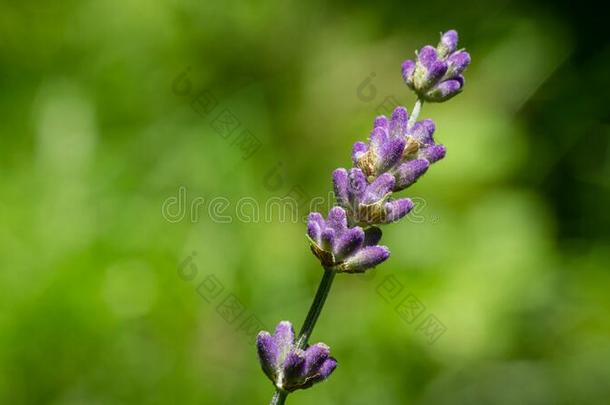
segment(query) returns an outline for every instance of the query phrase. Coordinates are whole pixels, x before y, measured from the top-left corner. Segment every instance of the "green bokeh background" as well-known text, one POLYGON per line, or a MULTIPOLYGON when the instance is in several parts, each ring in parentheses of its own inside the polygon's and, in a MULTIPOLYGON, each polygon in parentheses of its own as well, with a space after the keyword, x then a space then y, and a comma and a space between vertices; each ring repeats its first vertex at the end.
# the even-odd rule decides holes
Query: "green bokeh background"
POLYGON ((265 201, 292 193, 328 198, 331 170, 350 164, 351 143, 366 137, 375 115, 392 102, 412 107, 414 99, 400 79, 400 63, 422 44, 437 42, 439 31, 456 27, 473 58, 464 93, 446 104, 425 105, 421 116, 437 121, 436 138, 448 147, 447 157, 406 193, 420 201, 413 219, 385 227, 384 243, 392 249, 390 260, 366 276, 339 276, 311 340, 328 342, 341 365, 328 382, 288 397, 291 404, 603 404, 610 398, 610 274, 610 155, 608 102, 610 49, 601 11, 584 3, 512 1, 339 2, 307 1, 37 1, 0 2, 0 404, 265 404, 273 389, 259 369, 251 337, 240 326, 252 314, 268 329, 283 318, 301 324, 321 274, 304 237, 304 223, 264 217, 265 201), (407 293, 417 298, 426 311, 412 323, 402 319, 394 308, 407 293), (240 130, 225 139, 212 127, 217 114, 228 109, 240 122, 240 130), (262 213, 258 221, 240 221, 235 208, 244 196, 256 200, 262 213), (247 160, 233 136, 245 128, 260 141, 260 148, 247 160), (431 314, 447 329, 433 344, 417 325, 431 314), (396 301, 386 302, 378 287, 390 275, 404 287, 396 301), (230 323, 217 308, 229 296, 238 299, 244 312, 230 323), (208 303, 197 290, 210 274, 225 288, 208 303), (227 199, 230 222, 220 222, 208 205, 216 197, 227 199), (182 206, 169 221, 162 205, 177 197, 181 186, 187 192, 182 206), (212 98, 218 103, 209 114, 191 103, 212 98), (194 279, 186 281, 177 268, 187 260, 194 279))

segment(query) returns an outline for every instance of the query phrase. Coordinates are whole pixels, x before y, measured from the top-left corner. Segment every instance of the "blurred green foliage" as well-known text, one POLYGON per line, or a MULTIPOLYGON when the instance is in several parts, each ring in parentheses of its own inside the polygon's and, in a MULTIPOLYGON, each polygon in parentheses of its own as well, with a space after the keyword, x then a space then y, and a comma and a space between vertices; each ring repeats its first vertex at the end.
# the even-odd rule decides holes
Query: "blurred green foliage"
POLYGON ((448 146, 448 156, 405 194, 422 199, 418 219, 385 227, 384 243, 392 249, 392 258, 368 276, 339 276, 312 339, 328 343, 341 364, 328 382, 289 397, 289 404, 602 404, 610 397, 609 247, 610 155, 607 99, 610 50, 598 8, 559 2, 428 2, 218 1, 67 1, 59 2, 0 2, 0 404, 259 404, 268 402, 273 389, 259 369, 251 337, 239 325, 252 314, 268 329, 283 318, 301 323, 322 272, 308 249, 303 224, 278 220, 240 221, 235 214, 238 199, 249 196, 259 202, 298 191, 310 198, 329 195, 331 170, 349 164, 351 143, 365 138, 376 113, 395 100, 411 109, 414 100, 400 80, 400 64, 420 45, 436 42, 440 30, 456 27, 473 58, 464 93, 445 105, 425 105, 422 115, 437 121, 437 139, 448 146), (418 328, 421 318, 408 324, 377 291, 386 276, 393 276, 447 328, 432 345, 418 328), (237 142, 214 131, 214 118, 227 108, 260 142, 261 147, 247 160, 237 142), (184 186, 187 204, 199 216, 167 221, 161 207, 184 186), (229 200, 230 224, 214 221, 207 204, 216 196, 229 200), (210 274, 225 288, 208 303, 197 289, 210 274), (230 323, 219 305, 228 297, 236 297, 245 312, 230 323), (191 84, 187 92, 173 87, 181 74, 191 84), (178 269, 188 259, 190 281, 178 269))

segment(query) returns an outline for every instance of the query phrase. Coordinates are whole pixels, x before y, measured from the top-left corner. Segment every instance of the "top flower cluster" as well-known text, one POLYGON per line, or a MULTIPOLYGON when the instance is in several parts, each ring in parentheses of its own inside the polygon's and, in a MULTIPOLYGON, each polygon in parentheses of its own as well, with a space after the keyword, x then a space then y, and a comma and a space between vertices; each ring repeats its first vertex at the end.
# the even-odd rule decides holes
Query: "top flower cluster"
POLYGON ((451 30, 441 35, 441 39, 437 47, 425 46, 418 52, 416 52, 417 60, 406 60, 402 66, 402 76, 408 86, 415 91, 420 99, 429 102, 440 102, 445 101, 458 94, 464 86, 464 79, 462 73, 470 63, 470 55, 465 50, 457 50, 458 36, 456 30, 451 30))
POLYGON ((456 31, 451 30, 443 34, 437 47, 425 46, 416 53, 416 61, 408 60, 402 64, 402 76, 408 87, 416 93, 418 101, 410 118, 405 107, 397 107, 389 118, 382 116, 376 118, 368 142, 355 142, 352 153, 353 169, 340 168, 334 171, 333 180, 336 203, 326 220, 318 213, 311 213, 308 222, 308 233, 312 251, 325 267, 340 272, 362 272, 386 260, 389 256, 388 247, 376 245, 381 237, 381 231, 375 226, 396 221, 405 216, 414 207, 410 198, 393 199, 391 195, 412 185, 427 171, 430 165, 445 156, 445 147, 434 140, 435 124, 431 119, 416 121, 422 102, 443 102, 459 93, 464 86, 464 78, 462 74, 470 62, 470 55, 463 50, 457 50, 458 35, 456 31))

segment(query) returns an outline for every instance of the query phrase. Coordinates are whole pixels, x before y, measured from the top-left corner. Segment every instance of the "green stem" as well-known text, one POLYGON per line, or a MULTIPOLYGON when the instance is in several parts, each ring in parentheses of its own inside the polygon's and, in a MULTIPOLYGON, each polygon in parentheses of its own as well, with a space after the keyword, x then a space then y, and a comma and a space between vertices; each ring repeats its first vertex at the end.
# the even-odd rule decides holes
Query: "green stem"
POLYGON ((323 276, 315 296, 303 325, 299 333, 296 345, 297 348, 304 349, 307 345, 308 340, 314 328, 318 318, 321 312, 331 287, 335 276, 335 271, 325 268, 323 276))
POLYGON ((417 119, 424 101, 418 98, 415 104, 410 117, 409 117, 407 125, 407 130, 410 130, 413 126, 417 119))
POLYGON ((287 396, 287 392, 283 391, 280 391, 278 388, 274 394, 271 400, 270 405, 283 405, 285 402, 287 396))

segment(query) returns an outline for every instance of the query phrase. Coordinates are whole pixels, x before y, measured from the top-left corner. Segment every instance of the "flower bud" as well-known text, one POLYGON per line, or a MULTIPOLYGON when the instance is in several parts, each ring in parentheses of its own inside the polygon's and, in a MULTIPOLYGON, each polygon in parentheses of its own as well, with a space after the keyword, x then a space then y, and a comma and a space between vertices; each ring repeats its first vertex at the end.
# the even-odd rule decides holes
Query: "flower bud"
POLYGON ((396 172, 396 183, 394 191, 399 191, 404 189, 415 183, 427 170, 430 164, 428 160, 421 158, 423 159, 417 159, 405 162, 399 166, 396 172))
POLYGON ((447 71, 448 66, 446 61, 439 58, 436 49, 430 46, 425 46, 418 52, 418 60, 413 75, 413 85, 415 90, 418 94, 422 94, 437 84, 443 77, 447 71))
POLYGON ((402 65, 402 75, 403 79, 409 88, 414 89, 413 74, 415 70, 416 64, 413 60, 405 60, 402 65))
POLYGON ((436 145, 431 145, 421 149, 420 150, 418 155, 422 158, 427 159, 431 164, 443 158, 446 153, 446 149, 444 145, 434 144, 436 145))
POLYGON ((408 214, 413 207, 413 202, 408 198, 404 198, 391 201, 385 204, 385 222, 388 223, 396 221, 408 214))
POLYGON ((452 53, 456 50, 458 41, 458 32, 454 30, 450 30, 445 33, 441 33, 441 38, 439 44, 437 45, 437 49, 439 56, 443 58, 452 53))
POLYGON ((387 247, 383 246, 370 246, 360 250, 360 251, 356 254, 351 257, 343 264, 348 270, 344 271, 355 273, 360 273, 383 262, 389 257, 390 253, 387 247))
POLYGON ((449 56, 447 60, 448 66, 447 77, 452 78, 461 74, 469 65, 471 61, 471 58, 469 53, 465 51, 458 51, 449 56))
POLYGON ((431 90, 426 93, 422 98, 429 102, 442 102, 447 100, 453 97, 461 92, 463 84, 464 83, 463 78, 452 80, 447 80, 439 84, 431 90))

